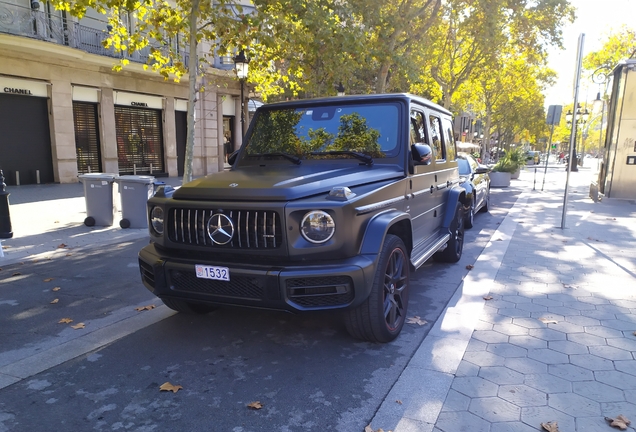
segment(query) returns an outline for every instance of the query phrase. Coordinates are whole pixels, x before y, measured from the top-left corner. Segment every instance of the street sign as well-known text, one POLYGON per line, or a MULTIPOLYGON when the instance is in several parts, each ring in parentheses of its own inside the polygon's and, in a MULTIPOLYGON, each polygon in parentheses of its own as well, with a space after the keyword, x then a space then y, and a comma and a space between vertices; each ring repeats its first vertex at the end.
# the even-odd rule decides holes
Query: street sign
POLYGON ((548 112, 546 122, 549 125, 557 125, 560 123, 560 119, 562 111, 562 106, 560 105, 550 105, 548 109, 548 112))

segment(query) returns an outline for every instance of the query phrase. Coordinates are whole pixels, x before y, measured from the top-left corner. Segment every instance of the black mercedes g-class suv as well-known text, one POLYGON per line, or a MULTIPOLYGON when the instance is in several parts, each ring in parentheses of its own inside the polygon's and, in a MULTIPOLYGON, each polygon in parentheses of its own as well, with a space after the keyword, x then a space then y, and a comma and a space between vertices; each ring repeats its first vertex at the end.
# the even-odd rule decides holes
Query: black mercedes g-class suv
POLYGON ((257 109, 241 149, 231 157, 231 169, 197 179, 177 189, 162 186, 148 202, 150 243, 138 253, 142 282, 171 309, 188 313, 206 313, 218 306, 231 305, 289 311, 342 310, 347 330, 356 338, 378 342, 391 341, 400 333, 406 318, 409 295, 409 273, 431 258, 453 263, 461 258, 464 236, 463 213, 465 193, 460 184, 451 113, 426 99, 406 94, 382 94, 293 101, 265 105, 257 109))

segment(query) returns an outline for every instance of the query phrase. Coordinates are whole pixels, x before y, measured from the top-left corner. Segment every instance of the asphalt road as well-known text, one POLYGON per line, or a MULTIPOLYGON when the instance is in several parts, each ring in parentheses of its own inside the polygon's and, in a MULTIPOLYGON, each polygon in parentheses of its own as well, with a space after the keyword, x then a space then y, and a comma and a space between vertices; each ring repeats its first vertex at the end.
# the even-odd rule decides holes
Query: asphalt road
MULTIPOLYGON (((477 214, 474 228, 467 230, 463 258, 458 264, 427 263, 413 275, 408 316, 417 316, 429 322, 422 326, 408 323, 397 340, 388 344, 374 344, 352 340, 336 316, 327 313, 300 315, 236 309, 218 310, 204 317, 176 314, 114 341, 106 340, 87 353, 0 389, 0 431, 234 431, 362 431, 467 273, 466 265, 473 263, 516 200, 520 190, 513 188, 493 189, 490 214, 477 214), (183 387, 177 392, 160 392, 159 387, 166 382, 183 387), (250 409, 246 405, 259 401, 262 409, 250 409)), ((26 355, 81 337, 82 329, 74 330, 69 326, 81 322, 99 323, 139 314, 135 307, 160 303, 140 283, 136 255, 146 239, 103 250, 97 248, 83 255, 70 254, 55 260, 6 266, 0 272, 0 367, 26 355), (73 323, 58 324, 63 317, 73 319, 73 323)))

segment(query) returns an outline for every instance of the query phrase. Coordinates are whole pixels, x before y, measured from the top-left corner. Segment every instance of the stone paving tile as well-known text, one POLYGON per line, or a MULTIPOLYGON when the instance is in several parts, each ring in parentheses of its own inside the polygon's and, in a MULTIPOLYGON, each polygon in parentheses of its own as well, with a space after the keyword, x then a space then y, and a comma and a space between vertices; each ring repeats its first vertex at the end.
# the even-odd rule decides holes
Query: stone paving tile
POLYGON ((597 336, 587 333, 573 333, 567 335, 567 340, 587 346, 599 345, 603 346, 608 344, 605 338, 597 336))
POLYGON ((564 316, 573 316, 580 315, 581 311, 577 309, 569 307, 563 306, 553 306, 548 308, 548 312, 558 314, 564 316))
MULTIPOLYGON (((512 323, 516 325, 529 329, 544 328, 547 326, 537 318, 513 318, 512 323)), ((543 316, 544 312, 541 312, 539 316, 543 316)))
POLYGON ((484 321, 480 319, 476 322, 474 330, 492 330, 494 324, 490 323, 491 322, 484 321))
POLYGON ((615 368, 614 362, 591 354, 577 354, 573 355, 570 355, 570 362, 574 365, 594 371, 607 370, 614 370, 615 368))
POLYGON ((548 369, 547 365, 541 362, 528 358, 506 358, 504 365, 509 368, 521 373, 526 374, 536 374, 547 373, 548 369))
POLYGON ((609 422, 605 421, 603 417, 578 417, 575 419, 577 431, 592 432, 611 432, 611 430, 617 430, 619 429, 609 428, 609 422))
POLYGON ((445 401, 442 408, 442 412, 447 411, 467 411, 470 404, 471 399, 468 397, 452 389, 448 393, 445 401))
POLYGON ((634 425, 634 419, 636 419, 636 403, 634 403, 635 399, 625 398, 628 400, 625 402, 617 402, 601 403, 602 416, 614 418, 620 414, 622 414, 629 419, 632 420, 632 430, 634 425))
POLYGON ((522 335, 518 336, 510 336, 508 342, 509 343, 526 349, 531 348, 547 348, 547 341, 532 336, 526 335, 522 335))
POLYGON ((620 389, 627 390, 636 390, 636 376, 619 371, 595 371, 594 376, 597 381, 607 384, 620 389))
POLYGON ((557 364, 568 363, 569 360, 566 354, 561 353, 550 349, 528 349, 528 357, 535 360, 551 365, 557 364))
POLYGON ((624 321, 631 323, 635 326, 636 326, 636 315, 630 312, 628 313, 616 313, 615 315, 616 319, 624 321))
POLYGON ((543 306, 548 307, 554 307, 563 306, 563 302, 551 299, 546 297, 547 298, 536 299, 532 299, 532 303, 543 306))
POLYGON ((582 326, 571 323, 564 321, 553 324, 548 324, 548 327, 554 330, 559 331, 565 333, 584 333, 584 327, 582 326))
POLYGON ((619 338, 624 336, 622 331, 613 329, 605 326, 588 326, 583 330, 587 333, 597 336, 605 338, 619 338))
POLYGON ((597 402, 620 402, 626 400, 623 391, 619 389, 597 381, 582 381, 573 383, 573 392, 597 402))
POLYGON ((618 348, 610 346, 590 346, 589 349, 590 353, 598 356, 604 358, 611 360, 626 360, 633 359, 631 352, 618 348))
POLYGON ((543 392, 527 385, 517 384, 512 385, 500 385, 498 393, 499 397, 520 407, 538 406, 547 405, 547 395, 543 392))
POLYGON ((524 384, 531 387, 548 394, 555 393, 572 392, 572 383, 569 381, 547 373, 541 373, 539 374, 527 374, 524 378, 524 384))
POLYGON ((530 312, 544 312, 548 311, 548 307, 540 305, 533 303, 521 303, 516 305, 516 308, 522 310, 530 312))
POLYGON ((579 381, 587 381, 594 380, 594 376, 593 372, 589 370, 575 365, 569 364, 554 364, 548 366, 548 373, 572 382, 579 381))
POLYGON ((584 316, 591 318, 596 319, 600 321, 604 320, 608 320, 615 319, 616 315, 610 312, 599 310, 593 309, 595 310, 581 310, 581 315, 584 316))
POLYGON ((636 376, 636 362, 635 362, 631 360, 620 360, 618 361, 614 361, 613 363, 618 371, 620 371, 636 376))
POLYGON ((574 417, 583 416, 596 416, 601 415, 601 409, 599 403, 575 393, 555 393, 550 395, 548 402, 549 406, 574 417))
POLYGON ((622 349, 628 351, 636 352, 636 337, 629 339, 624 337, 622 338, 608 338, 606 343, 610 346, 622 349))
POLYGON ((480 331, 474 331, 472 337, 473 338, 486 343, 499 343, 508 341, 508 335, 492 330, 487 330, 483 331, 479 330, 480 331))
POLYGON ((525 335, 529 333, 529 330, 526 328, 511 323, 509 324, 496 324, 493 326, 493 330, 501 333, 505 335, 525 335))
POLYGON ((485 397, 481 398, 472 398, 468 411, 490 422, 501 421, 512 421, 519 420, 521 411, 520 407, 512 403, 506 401, 498 397, 485 397))
POLYGON ((575 424, 574 417, 548 406, 534 407, 530 407, 522 408, 521 413, 521 418, 522 422, 535 428, 535 430, 541 430, 540 425, 543 422, 557 421, 560 431, 569 432, 575 430, 575 424))
MULTIPOLYGON (((571 315, 565 316, 565 321, 575 324, 583 326, 595 326, 600 325, 600 321, 596 319, 585 316, 571 315)), ((584 314, 580 310, 579 313, 584 314)))
POLYGON ((517 422, 496 422, 491 425, 490 432, 535 432, 538 430, 523 423, 517 422))
POLYGON ((510 384, 522 384, 524 381, 524 375, 512 369, 502 366, 494 366, 492 367, 482 367, 479 371, 478 376, 499 385, 510 384))
POLYGON ((472 338, 469 342, 466 349, 467 352, 476 351, 485 351, 488 345, 488 344, 479 340, 472 338))
POLYGON ((467 411, 460 411, 458 412, 441 412, 436 423, 436 429, 442 432, 490 432, 490 423, 479 417, 467 411))
POLYGON ((479 372, 480 368, 479 366, 475 364, 468 361, 461 361, 455 374, 456 377, 477 376, 479 372))
POLYGON ((566 340, 566 334, 555 330, 550 328, 544 328, 540 329, 530 329, 528 333, 529 335, 546 341, 559 340, 566 340))
POLYGON ((453 380, 451 388, 471 398, 495 396, 497 395, 498 386, 495 384, 481 377, 458 377, 453 380))
POLYGON ((465 354, 463 359, 475 364, 481 367, 488 366, 503 366, 505 359, 495 354, 485 351, 481 352, 469 352, 465 354))
POLYGON ((501 315, 508 317, 515 318, 526 318, 531 316, 530 312, 514 308, 501 308, 503 309, 499 309, 498 314, 501 315))
POLYGON ((588 354, 588 346, 584 345, 575 342, 567 341, 549 341, 548 344, 548 348, 562 353, 570 355, 575 354, 588 354))
POLYGON ((516 357, 527 357, 527 349, 523 348, 507 343, 492 343, 488 344, 487 351, 505 358, 516 357))

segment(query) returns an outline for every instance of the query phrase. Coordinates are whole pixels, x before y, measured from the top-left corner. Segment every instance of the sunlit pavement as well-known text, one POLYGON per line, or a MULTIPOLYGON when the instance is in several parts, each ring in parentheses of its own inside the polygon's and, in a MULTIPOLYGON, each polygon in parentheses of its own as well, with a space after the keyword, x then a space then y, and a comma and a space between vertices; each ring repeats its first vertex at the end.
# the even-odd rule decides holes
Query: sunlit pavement
POLYGON ((588 196, 590 182, 595 176, 593 167, 585 167, 570 175, 566 214, 563 210, 566 167, 548 167, 545 185, 542 170, 531 167, 524 170, 511 187, 522 187, 524 191, 470 272, 388 396, 371 423, 374 430, 455 432, 461 430, 492 432, 541 430, 541 423, 557 422, 561 431, 604 431, 610 429, 605 417, 614 418, 621 414, 636 420, 636 283, 636 226, 633 222, 636 206, 633 201, 605 199, 595 204, 588 196))

